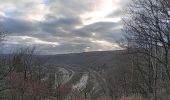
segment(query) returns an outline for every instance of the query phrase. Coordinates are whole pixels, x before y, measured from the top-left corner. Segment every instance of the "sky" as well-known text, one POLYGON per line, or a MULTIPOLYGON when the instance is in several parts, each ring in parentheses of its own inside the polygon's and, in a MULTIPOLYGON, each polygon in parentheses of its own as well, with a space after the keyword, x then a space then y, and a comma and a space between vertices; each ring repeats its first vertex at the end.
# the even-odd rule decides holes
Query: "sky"
POLYGON ((3 42, 3 46, 1 46, 1 50, 5 53, 9 53, 18 48, 31 47, 35 47, 37 51, 41 54, 55 54, 72 53, 94 51, 98 51, 115 50, 122 49, 118 45, 116 41, 120 39, 122 35, 122 24, 121 19, 123 15, 122 10, 128 2, 128 0, 0 0, 0 31, 7 32, 7 36, 5 38, 6 41, 3 42))

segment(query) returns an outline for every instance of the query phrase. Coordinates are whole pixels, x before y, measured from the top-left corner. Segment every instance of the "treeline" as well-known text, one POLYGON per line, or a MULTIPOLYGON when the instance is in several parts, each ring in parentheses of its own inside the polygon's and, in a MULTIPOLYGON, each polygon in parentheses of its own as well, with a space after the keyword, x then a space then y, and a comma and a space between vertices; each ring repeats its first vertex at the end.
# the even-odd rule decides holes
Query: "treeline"
POLYGON ((125 37, 123 43, 122 41, 122 45, 127 48, 129 56, 131 59, 131 76, 126 82, 126 78, 125 81, 125 85, 128 81, 129 84, 126 87, 128 92, 124 92, 125 95, 141 95, 146 98, 150 100, 169 100, 170 88, 170 53, 169 55, 170 49, 170 1, 168 0, 132 0, 132 3, 128 5, 128 7, 126 10, 127 14, 123 20, 124 22, 124 27, 125 37))

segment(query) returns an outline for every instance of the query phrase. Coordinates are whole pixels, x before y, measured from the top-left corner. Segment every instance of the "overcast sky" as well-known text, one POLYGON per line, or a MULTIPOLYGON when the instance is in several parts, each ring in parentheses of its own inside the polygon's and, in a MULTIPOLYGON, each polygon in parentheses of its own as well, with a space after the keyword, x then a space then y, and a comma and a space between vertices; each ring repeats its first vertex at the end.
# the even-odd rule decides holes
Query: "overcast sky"
POLYGON ((0 31, 9 31, 3 46, 4 52, 10 52, 18 47, 22 47, 35 46, 37 50, 42 54, 56 54, 65 53, 80 52, 110 50, 115 50, 120 49, 118 45, 114 42, 121 37, 121 30, 122 26, 121 22, 121 18, 123 15, 121 12, 121 10, 129 0, 0 0, 0 31))

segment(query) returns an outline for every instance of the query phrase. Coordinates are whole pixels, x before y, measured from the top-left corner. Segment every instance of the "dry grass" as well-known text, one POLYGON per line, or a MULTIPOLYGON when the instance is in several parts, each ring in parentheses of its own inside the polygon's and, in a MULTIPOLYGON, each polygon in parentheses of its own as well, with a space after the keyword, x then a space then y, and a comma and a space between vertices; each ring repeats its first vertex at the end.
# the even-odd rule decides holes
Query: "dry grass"
POLYGON ((117 100, 145 100, 143 97, 139 96, 132 96, 126 97, 128 96, 123 96, 119 99, 117 100))
POLYGON ((102 96, 96 100, 109 100, 111 99, 107 99, 109 98, 105 96, 102 96))

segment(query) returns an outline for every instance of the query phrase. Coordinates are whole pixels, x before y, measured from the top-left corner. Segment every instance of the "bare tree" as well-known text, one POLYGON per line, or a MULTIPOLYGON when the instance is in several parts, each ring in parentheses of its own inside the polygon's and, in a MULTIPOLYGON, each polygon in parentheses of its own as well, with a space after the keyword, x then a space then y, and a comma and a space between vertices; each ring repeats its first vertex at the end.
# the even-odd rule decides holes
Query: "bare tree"
POLYGON ((163 83, 162 82, 163 80, 167 82, 166 87, 163 88, 166 89, 168 94, 170 89, 169 87, 170 81, 170 66, 169 59, 170 39, 170 12, 169 14, 170 9, 170 5, 169 0, 133 0, 131 4, 129 6, 127 10, 128 10, 128 17, 124 19, 124 29, 126 33, 127 33, 125 37, 126 37, 128 48, 129 48, 134 51, 133 52, 137 58, 141 58, 138 61, 136 58, 136 65, 138 70, 141 74, 143 81, 144 79, 144 84, 141 83, 140 86, 145 87, 143 86, 147 86, 147 88, 145 91, 149 94, 153 94, 155 100, 157 100, 157 93, 158 89, 160 89, 157 84, 163 83), (145 59, 141 59, 142 56, 145 59), (163 79, 165 78, 166 80, 163 79))
MULTIPOLYGON (((10 61, 9 57, 4 56, 1 51, 0 56, 0 95, 1 93, 1 92, 5 91, 5 90, 10 88, 11 87, 6 87, 5 83, 6 84, 5 78, 6 80, 6 78, 13 70, 13 69, 10 65, 9 63, 10 61)), ((6 39, 4 39, 6 35, 6 32, 5 31, 1 31, 0 34, 0 48, 2 51, 2 45, 3 43, 2 42, 6 39)))

